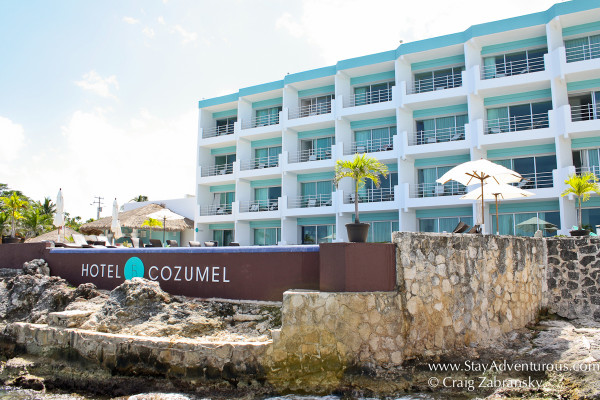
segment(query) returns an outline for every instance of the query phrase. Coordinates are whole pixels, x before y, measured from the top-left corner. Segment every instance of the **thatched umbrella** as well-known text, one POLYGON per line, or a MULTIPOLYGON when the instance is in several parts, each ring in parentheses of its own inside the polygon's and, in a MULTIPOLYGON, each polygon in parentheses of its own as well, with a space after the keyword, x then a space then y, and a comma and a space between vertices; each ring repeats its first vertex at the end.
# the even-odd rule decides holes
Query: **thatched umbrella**
MULTIPOLYGON (((50 231, 36 237, 27 239, 24 243, 34 243, 39 242, 52 241, 57 242, 58 229, 55 230, 50 231)), ((66 226, 61 229, 61 234, 58 242, 65 243, 69 243, 69 239, 73 233, 78 233, 70 228, 66 226)))
MULTIPOLYGON (((118 218, 122 227, 134 229, 144 229, 142 225, 149 215, 166 208, 157 204, 148 204, 148 205, 131 210, 119 213, 118 218)), ((110 230, 112 222, 112 216, 99 219, 99 220, 84 224, 80 227, 80 231, 86 234, 95 234, 98 232, 106 231, 110 230)), ((194 228, 193 227, 193 221, 187 218, 177 220, 167 220, 165 224, 165 231, 176 232, 194 228)))

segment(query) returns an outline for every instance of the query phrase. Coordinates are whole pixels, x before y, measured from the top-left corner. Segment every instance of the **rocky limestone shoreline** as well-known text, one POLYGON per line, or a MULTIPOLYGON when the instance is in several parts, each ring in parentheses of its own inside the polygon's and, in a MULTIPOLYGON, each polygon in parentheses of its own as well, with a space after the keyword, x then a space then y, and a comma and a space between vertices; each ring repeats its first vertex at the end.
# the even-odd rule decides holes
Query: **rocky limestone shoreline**
MULTIPOLYGON (((25 263, 22 270, 0 270, 0 381, 5 384, 34 389, 71 391, 98 396, 126 398, 135 394, 152 391, 186 393, 192 396, 209 397, 213 399, 258 398, 287 392, 286 385, 274 386, 268 381, 272 336, 281 325, 281 304, 203 300, 170 295, 160 289, 157 283, 137 278, 124 283, 110 292, 98 290, 92 283, 73 287, 61 278, 49 276, 48 268, 43 259, 25 263)), ((600 324, 592 321, 560 319, 544 315, 538 322, 525 329, 511 332, 490 348, 469 348, 441 357, 419 358, 405 362, 401 368, 382 368, 375 365, 348 366, 343 372, 336 393, 350 398, 388 396, 414 392, 443 393, 444 398, 533 399, 600 399, 600 367, 592 371, 486 371, 431 371, 432 363, 466 365, 471 362, 477 365, 531 363, 600 366, 600 324), (482 376, 491 380, 507 382, 529 379, 539 380, 540 385, 533 388, 491 387, 472 391, 456 383, 449 387, 441 384, 446 378, 454 382, 478 382, 482 376), (438 384, 433 388, 431 378, 437 379, 438 384)))

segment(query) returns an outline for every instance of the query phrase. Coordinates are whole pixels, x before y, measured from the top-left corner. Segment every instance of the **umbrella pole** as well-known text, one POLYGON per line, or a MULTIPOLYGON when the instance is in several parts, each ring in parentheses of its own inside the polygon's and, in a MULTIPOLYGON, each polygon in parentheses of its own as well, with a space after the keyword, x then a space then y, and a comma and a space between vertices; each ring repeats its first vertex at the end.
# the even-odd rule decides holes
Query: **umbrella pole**
POLYGON ((166 242, 165 243, 165 238, 166 222, 166 217, 164 217, 163 222, 163 246, 164 246, 166 242))
POLYGON ((481 196, 482 200, 482 204, 481 209, 482 213, 481 218, 482 216, 482 224, 484 227, 484 189, 483 185, 484 185, 483 179, 481 179, 481 192, 482 192, 481 196))
POLYGON ((498 216, 498 194, 495 194, 496 212, 496 234, 499 235, 499 231, 498 216))

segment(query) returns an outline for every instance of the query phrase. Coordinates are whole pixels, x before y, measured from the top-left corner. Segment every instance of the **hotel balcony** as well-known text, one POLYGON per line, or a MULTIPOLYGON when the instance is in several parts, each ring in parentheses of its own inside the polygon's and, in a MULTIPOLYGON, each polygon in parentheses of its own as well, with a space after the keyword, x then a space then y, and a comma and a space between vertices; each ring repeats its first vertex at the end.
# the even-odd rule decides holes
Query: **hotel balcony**
POLYGON ((552 140, 557 136, 556 127, 562 125, 556 120, 561 118, 561 114, 555 110, 550 110, 546 113, 518 115, 487 120, 478 120, 471 125, 475 127, 477 136, 476 141, 476 146, 487 146, 506 145, 518 140, 521 145, 535 144, 543 140, 545 141, 552 140))
POLYGON ((518 183, 514 183, 513 185, 525 190, 541 189, 546 188, 552 188, 554 185, 553 173, 551 171, 545 172, 523 173, 521 174, 524 179, 518 183))
POLYGON ((600 131, 600 105, 593 106, 589 103, 588 105, 576 106, 572 106, 566 105, 559 108, 557 114, 564 119, 565 135, 572 138, 585 137, 597 135, 597 132, 600 131))
POLYGON ((328 160, 332 159, 332 147, 325 147, 321 148, 302 150, 295 153, 289 153, 289 163, 301 163, 315 161, 328 160))
POLYGON ((263 169, 277 167, 279 166, 279 155, 272 156, 255 158, 248 160, 244 161, 240 161, 240 170, 243 171, 259 169, 263 169))
POLYGON ((571 106, 571 121, 574 122, 594 120, 600 119, 600 104, 595 105, 591 104, 587 104, 579 106, 571 106))
POLYGON ((583 44, 579 46, 571 47, 565 50, 565 58, 567 63, 570 63, 595 59, 600 58, 600 43, 590 43, 588 44, 583 44))
POLYGON ((232 204, 209 205, 205 206, 200 206, 200 216, 224 215, 232 214, 232 204))
POLYGON ((392 88, 358 94, 350 95, 344 102, 344 108, 355 107, 372 104, 387 102, 392 101, 392 88))
POLYGON ((356 142, 352 142, 349 146, 344 147, 344 155, 348 155, 357 154, 379 152, 386 151, 390 151, 394 149, 393 136, 389 138, 376 139, 356 142))
POLYGON ((549 118, 548 113, 538 113, 540 114, 520 115, 512 116, 504 118, 499 118, 487 120, 485 121, 484 134, 490 135, 491 134, 497 134, 509 132, 525 131, 529 130, 549 128, 549 118))
POLYGON ((332 113, 332 101, 328 101, 322 103, 306 105, 294 110, 290 109, 288 113, 289 117, 288 116, 289 120, 314 116, 332 113))
POLYGON ((413 80, 411 87, 407 87, 407 94, 415 94, 449 89, 459 87, 461 87, 463 82, 461 74, 449 74, 451 75, 442 76, 426 79, 413 80))
POLYGON ((268 126, 279 125, 280 121, 280 114, 270 114, 258 117, 254 117, 247 119, 242 120, 241 129, 245 130, 255 128, 264 127, 268 126))
POLYGON ((408 136, 408 145, 411 146, 425 145, 439 143, 459 141, 465 141, 465 125, 461 126, 437 129, 412 132, 408 136))
MULTIPOLYGON (((386 202, 395 200, 395 188, 375 188, 373 189, 368 189, 359 193, 358 203, 367 203, 386 202)), ((344 204, 354 204, 355 194, 352 192, 344 196, 344 204)))
POLYGON ((307 195, 289 198, 288 203, 288 208, 303 208, 326 207, 332 207, 333 197, 331 193, 325 194, 307 195))
POLYGON ((230 135, 234 134, 235 130, 235 124, 226 124, 228 125, 224 125, 213 127, 214 128, 204 129, 202 131, 202 138, 206 139, 207 138, 215 137, 219 136, 230 135))
POLYGON ((455 181, 451 181, 445 184, 441 184, 434 182, 432 182, 413 184, 409 186, 409 198, 427 198, 431 197, 454 196, 462 196, 467 192, 467 188, 463 185, 455 181))
POLYGON ((600 166, 589 166, 585 167, 582 167, 576 168, 576 174, 580 174, 579 175, 583 174, 588 173, 588 172, 594 174, 600 181, 600 166))
POLYGON ((545 70, 544 56, 528 58, 522 60, 505 62, 492 65, 484 66, 481 71, 481 79, 483 80, 500 78, 531 73, 545 70))
POLYGON ((230 163, 228 164, 224 164, 208 166, 201 167, 201 177, 219 176, 224 175, 233 174, 234 168, 234 163, 230 163))
POLYGON ((240 201, 240 212, 243 213, 248 212, 253 213, 260 212, 277 211, 279 208, 279 199, 266 199, 262 200, 240 201))

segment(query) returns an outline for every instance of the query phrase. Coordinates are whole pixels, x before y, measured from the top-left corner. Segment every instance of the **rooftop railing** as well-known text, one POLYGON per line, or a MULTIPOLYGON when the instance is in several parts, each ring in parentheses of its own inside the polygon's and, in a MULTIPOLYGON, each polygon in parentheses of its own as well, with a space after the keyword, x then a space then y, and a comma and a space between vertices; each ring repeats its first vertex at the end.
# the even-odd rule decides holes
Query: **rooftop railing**
POLYGON ((225 125, 219 126, 216 127, 203 130, 203 138, 207 138, 225 135, 229 135, 234 133, 234 124, 229 124, 225 125))
POLYGON ((462 74, 451 74, 453 75, 448 75, 423 79, 415 79, 413 83, 413 87, 408 89, 408 94, 412 94, 421 93, 452 88, 458 87, 462 86, 462 74))
POLYGON ((571 47, 566 49, 566 59, 567 63, 588 60, 598 58, 600 58, 600 43, 593 43, 591 44, 584 44, 579 46, 571 47))
POLYGON ((248 120, 243 120, 242 125, 242 129, 247 129, 259 127, 279 124, 279 114, 270 114, 265 116, 257 117, 253 117, 248 120))
POLYGON ((486 120, 484 134, 494 134, 506 132, 510 132, 536 129, 549 128, 549 120, 548 113, 540 113, 538 114, 514 116, 505 118, 499 118, 486 120))
MULTIPOLYGON (((358 195, 358 199, 359 203, 370 203, 375 202, 394 201, 394 188, 374 188, 360 191, 358 195)), ((350 193, 346 196, 344 196, 344 204, 353 204, 355 200, 355 193, 350 193)))
POLYGON ((203 167, 201 170, 201 176, 205 177, 208 176, 212 176, 232 174, 233 172, 233 163, 228 163, 230 164, 223 164, 211 166, 203 167))
POLYGON ((246 201, 240 202, 240 212, 255 212, 270 211, 274 211, 278 210, 279 203, 278 199, 265 199, 263 200, 258 200, 246 201))
POLYGON ((466 187, 458 182, 451 181, 443 185, 435 182, 421 183, 410 185, 409 190, 409 197, 414 198, 435 197, 464 195, 466 192, 466 187))
POLYGON ((346 148, 344 154, 348 155, 351 154, 357 154, 371 152, 377 152, 384 151, 393 150, 393 145, 392 138, 384 138, 380 139, 366 140, 364 141, 352 142, 349 148, 346 148))
POLYGON ((299 151, 295 153, 290 153, 289 160, 290 163, 296 163, 313 161, 326 160, 332 158, 332 151, 331 147, 327 147, 323 148, 311 149, 299 151))
POLYGON ((279 164, 279 155, 273 155, 275 156, 260 157, 249 160, 243 161, 240 164, 240 169, 243 170, 264 169, 265 168, 277 167, 279 164))
POLYGON ((588 120, 600 119, 600 104, 593 105, 592 103, 578 106, 571 106, 571 118, 572 122, 588 120))
POLYGON ((465 125, 462 126, 452 127, 429 130, 417 131, 409 135, 408 140, 408 146, 430 144, 444 142, 464 140, 465 138, 465 125))
POLYGON ((350 96, 344 107, 352 107, 370 104, 385 102, 392 100, 392 89, 390 88, 388 89, 384 89, 377 91, 373 91, 360 94, 355 94, 350 96))
POLYGON ((290 198, 288 202, 289 208, 302 208, 323 207, 332 205, 332 194, 330 193, 328 194, 309 195, 299 196, 295 198, 290 198))
POLYGON ((302 106, 295 110, 289 110, 289 119, 294 119, 301 118, 318 115, 327 114, 332 112, 331 101, 327 101, 327 102, 302 106))
POLYGON ((220 204, 218 205, 213 205, 201 206, 200 211, 200 216, 221 215, 227 215, 232 214, 232 204, 220 204))
POLYGON ((540 56, 516 61, 511 61, 485 66, 482 68, 481 75, 481 79, 492 79, 535 72, 544 70, 544 57, 540 56))

